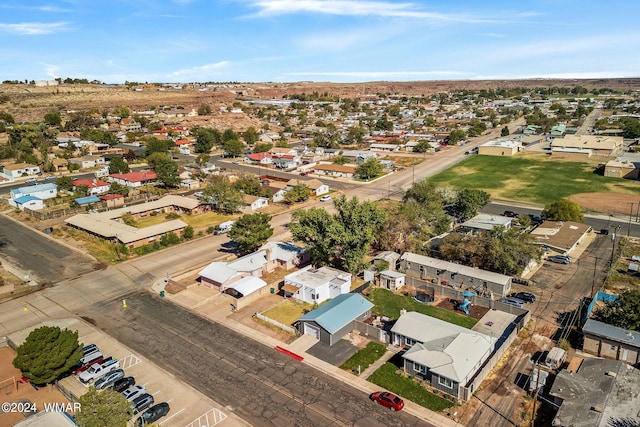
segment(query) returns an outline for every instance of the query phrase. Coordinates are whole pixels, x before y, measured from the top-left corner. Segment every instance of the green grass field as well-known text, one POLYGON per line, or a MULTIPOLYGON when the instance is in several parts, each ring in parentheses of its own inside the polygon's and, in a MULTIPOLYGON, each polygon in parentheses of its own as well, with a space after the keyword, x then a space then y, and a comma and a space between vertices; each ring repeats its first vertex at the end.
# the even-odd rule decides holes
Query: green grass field
MULTIPOLYGON (((216 226, 221 223, 230 220, 236 219, 239 215, 222 215, 215 212, 209 212, 199 215, 194 215, 180 214, 180 219, 197 230, 206 228, 210 226, 216 226)), ((154 216, 148 216, 142 219, 136 220, 136 228, 142 228, 161 223, 167 221, 166 216, 169 214, 159 214, 154 216)))
POLYGON ((476 319, 452 312, 438 307, 422 304, 407 296, 396 294, 388 290, 380 288, 373 288, 368 297, 375 305, 372 312, 395 319, 399 317, 401 309, 418 312, 433 317, 470 329, 477 323, 476 319))
POLYGON ((534 154, 512 157, 506 157, 473 155, 449 169, 428 179, 432 182, 449 185, 457 189, 467 188, 483 190, 489 193, 492 199, 512 200, 545 205, 574 194, 596 192, 608 192, 640 195, 640 185, 631 180, 605 177, 594 173, 597 162, 574 162, 559 160, 544 154, 534 154))

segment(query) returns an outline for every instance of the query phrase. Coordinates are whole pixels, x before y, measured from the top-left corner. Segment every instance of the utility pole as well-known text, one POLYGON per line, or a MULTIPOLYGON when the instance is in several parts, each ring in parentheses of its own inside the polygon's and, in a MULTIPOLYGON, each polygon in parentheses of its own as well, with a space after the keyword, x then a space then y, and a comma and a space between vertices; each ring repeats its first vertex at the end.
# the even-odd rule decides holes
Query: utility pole
POLYGON ((630 229, 633 212, 633 207, 634 203, 632 202, 627 203, 630 205, 630 211, 628 225, 627 235, 627 239, 629 238, 630 234, 630 229))
POLYGON ((597 266, 598 258, 599 257, 595 256, 593 272, 592 285, 591 294, 591 298, 593 299, 595 295, 594 293, 595 287, 596 272, 597 266))

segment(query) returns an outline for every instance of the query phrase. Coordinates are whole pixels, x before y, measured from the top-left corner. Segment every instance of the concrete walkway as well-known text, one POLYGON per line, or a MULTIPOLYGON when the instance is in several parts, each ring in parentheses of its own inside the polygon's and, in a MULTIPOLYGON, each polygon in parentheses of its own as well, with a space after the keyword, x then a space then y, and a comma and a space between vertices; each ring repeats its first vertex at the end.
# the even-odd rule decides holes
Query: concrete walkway
POLYGON ((372 364, 363 371, 361 373, 359 376, 364 379, 366 379, 385 363, 392 357, 397 353, 397 352, 388 348, 384 355, 379 359, 372 364))

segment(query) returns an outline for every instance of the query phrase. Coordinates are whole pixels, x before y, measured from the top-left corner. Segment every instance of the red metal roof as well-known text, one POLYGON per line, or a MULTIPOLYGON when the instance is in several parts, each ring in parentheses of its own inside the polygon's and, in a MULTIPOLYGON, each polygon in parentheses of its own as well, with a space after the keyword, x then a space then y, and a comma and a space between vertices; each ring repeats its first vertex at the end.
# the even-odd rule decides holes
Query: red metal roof
POLYGON ((130 182, 140 182, 144 181, 155 180, 157 177, 156 173, 152 171, 145 172, 132 172, 124 174, 110 174, 109 176, 113 178, 124 180, 130 182))

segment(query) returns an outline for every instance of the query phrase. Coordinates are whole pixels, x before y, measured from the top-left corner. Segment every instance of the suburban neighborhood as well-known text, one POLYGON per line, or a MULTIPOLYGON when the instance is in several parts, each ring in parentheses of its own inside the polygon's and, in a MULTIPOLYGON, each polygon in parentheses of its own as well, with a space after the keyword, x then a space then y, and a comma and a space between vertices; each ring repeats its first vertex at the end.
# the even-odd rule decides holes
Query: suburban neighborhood
MULTIPOLYGON (((13 91, 0 107, 1 218, 0 255, 3 338, 0 342, 0 384, 11 402, 26 389, 31 403, 54 398, 83 406, 115 390, 122 401, 123 423, 157 423, 168 426, 255 425, 302 425, 355 425, 359 419, 389 425, 516 425, 591 426, 636 425, 640 420, 640 328, 636 315, 640 301, 640 207, 639 88, 606 88, 587 81, 565 86, 436 91, 430 94, 365 92, 348 96, 278 84, 130 84, 115 88, 103 84, 67 85, 75 90, 119 91, 131 100, 130 105, 59 108, 28 120, 20 116, 19 97, 13 91), (69 340, 69 354, 49 379, 38 375, 19 355, 45 341, 38 334, 69 340), (173 92, 194 101, 148 107, 136 96, 170 97, 173 92), (281 399, 293 405, 279 418, 273 405, 281 399), (244 397, 252 393, 274 400, 252 404, 244 397), (62 270, 45 270, 50 261, 62 270)), ((0 412, 0 425, 35 426, 37 416, 54 425, 90 425, 73 406, 54 415, 0 412)), ((43 86, 6 82, 34 91, 43 86)))

